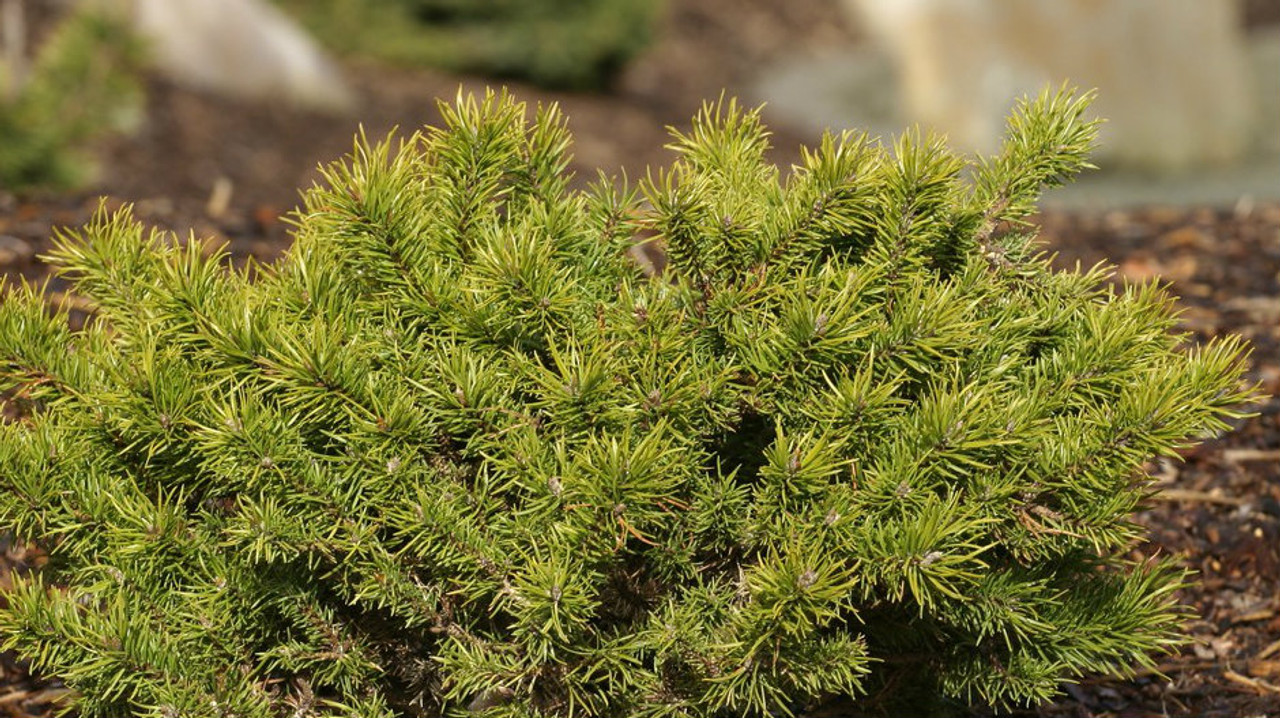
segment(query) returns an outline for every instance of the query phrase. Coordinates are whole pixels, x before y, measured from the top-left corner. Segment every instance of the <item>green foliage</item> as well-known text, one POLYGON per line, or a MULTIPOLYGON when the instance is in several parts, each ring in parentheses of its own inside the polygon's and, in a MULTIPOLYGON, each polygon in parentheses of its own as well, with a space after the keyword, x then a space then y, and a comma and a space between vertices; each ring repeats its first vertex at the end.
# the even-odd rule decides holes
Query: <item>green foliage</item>
POLYGON ((367 55, 398 63, 430 65, 456 71, 530 80, 543 86, 577 89, 605 88, 625 63, 646 45, 663 4, 656 0, 277 0, 305 22, 327 45, 344 52, 367 55))
POLYGON ((70 188, 86 182, 93 166, 86 156, 86 148, 94 139, 127 125, 140 109, 141 93, 138 77, 142 56, 137 42, 119 21, 97 12, 80 9, 63 21, 42 47, 32 67, 31 76, 11 102, 0 98, 0 187, 12 190, 35 188, 70 188))
POLYGON ((1152 284, 1110 290, 1103 271, 1052 272, 1023 222, 1039 190, 1080 169, 1095 126, 1081 119, 1087 100, 1062 91, 1021 105, 1003 154, 970 168, 935 139, 908 132, 889 149, 857 133, 826 136, 785 179, 763 159, 767 140, 756 113, 726 101, 708 107, 672 145, 680 157, 633 192, 608 181, 574 192, 565 173, 569 135, 555 107, 528 111, 502 93, 442 107, 446 125, 398 142, 364 142, 307 194, 291 252, 275 265, 231 269, 225 255, 144 230, 123 210, 60 238, 51 259, 98 311, 80 330, 69 329, 67 310, 47 311, 41 288, 15 287, 0 308, 0 384, 27 412, 0 429, 0 521, 50 552, 43 575, 17 578, 0 617, 2 643, 77 689, 83 716, 535 716, 698 717, 785 714, 835 694, 1003 705, 1048 699, 1063 681, 1095 672, 1126 674, 1180 641, 1175 591, 1187 577, 1172 561, 1129 558, 1141 531, 1131 518, 1151 489, 1143 464, 1218 431, 1252 393, 1239 387, 1245 350, 1236 338, 1187 347, 1164 292, 1152 284), (641 227, 659 234, 672 261, 665 277, 646 277, 627 255, 641 227))

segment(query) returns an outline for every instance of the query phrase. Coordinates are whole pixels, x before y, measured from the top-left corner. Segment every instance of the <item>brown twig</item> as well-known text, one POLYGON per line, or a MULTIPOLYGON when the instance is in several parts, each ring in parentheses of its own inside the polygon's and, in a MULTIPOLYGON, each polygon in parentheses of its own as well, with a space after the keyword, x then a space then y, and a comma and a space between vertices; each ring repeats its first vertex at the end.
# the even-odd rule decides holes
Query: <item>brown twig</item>
MULTIPOLYGON (((1153 676, 1165 676, 1193 670, 1205 670, 1219 667, 1222 663, 1218 661, 1170 661, 1148 668, 1139 668, 1133 672, 1132 677, 1137 678, 1153 676)), ((1094 681, 1085 680, 1084 684, 1094 681)))
POLYGON ((0 696, 0 707, 24 701, 32 695, 32 691, 22 690, 15 690, 0 696))
POLYGON ((1161 490, 1153 496, 1153 499, 1172 502, 1205 503, 1235 506, 1241 506, 1249 502, 1238 497, 1227 496, 1201 491, 1171 488, 1161 490))
POLYGON ((1231 463, 1238 463, 1250 461, 1273 461, 1280 460, 1280 449, 1267 449, 1237 448, 1235 449, 1226 449, 1221 452, 1222 458, 1231 463))
POLYGON ((1280 694, 1280 687, 1263 680, 1250 678, 1234 671, 1230 669, 1223 670, 1223 677, 1232 682, 1237 684, 1254 690, 1262 694, 1280 694))
POLYGON ((1264 609, 1247 613, 1237 617, 1232 621, 1232 625, 1237 625, 1245 623, 1250 623, 1269 619, 1276 616, 1276 611, 1271 609, 1264 609))
POLYGON ((1277 653, 1280 653, 1280 640, 1276 640, 1265 648, 1254 657, 1254 660, 1259 661, 1265 660, 1277 653))

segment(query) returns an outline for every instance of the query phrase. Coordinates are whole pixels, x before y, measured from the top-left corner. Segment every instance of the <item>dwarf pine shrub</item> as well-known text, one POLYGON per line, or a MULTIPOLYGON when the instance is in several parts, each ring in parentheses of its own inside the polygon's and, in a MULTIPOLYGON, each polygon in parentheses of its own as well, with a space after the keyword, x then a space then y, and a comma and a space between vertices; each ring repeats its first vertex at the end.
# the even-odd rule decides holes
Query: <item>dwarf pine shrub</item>
POLYGON ((1165 293, 1152 284, 1109 289, 1104 270, 1053 272, 1024 222, 1040 189, 1081 169, 1096 126, 1081 118, 1088 99, 1059 91, 1019 106, 1001 155, 968 164, 931 137, 909 131, 887 148, 861 134, 827 135, 786 177, 763 157, 768 140, 756 113, 726 101, 710 105, 672 144, 679 158, 631 191, 610 180, 576 192, 566 173, 569 133, 553 106, 533 112, 501 93, 443 106, 444 125, 398 143, 362 141, 307 194, 290 253, 274 265, 232 268, 226 255, 145 231, 125 209, 60 237, 49 259, 97 309, 81 329, 69 329, 67 308, 49 312, 40 287, 13 287, 0 309, 0 375, 19 419, 0 425, 0 520, 49 553, 42 573, 16 577, 0 616, 2 645, 68 682, 83 716, 296 716, 695 717, 784 715, 832 697, 946 699, 998 706, 1049 699, 1062 681, 1091 673, 1126 673, 1180 640, 1175 592, 1187 575, 1169 559, 1134 561, 1129 550, 1142 533, 1131 517, 1151 491, 1143 463, 1220 430, 1251 391, 1239 387, 1245 351, 1235 337, 1187 347, 1165 293), (627 254, 640 231, 657 234, 670 261, 662 277, 646 276, 627 254))

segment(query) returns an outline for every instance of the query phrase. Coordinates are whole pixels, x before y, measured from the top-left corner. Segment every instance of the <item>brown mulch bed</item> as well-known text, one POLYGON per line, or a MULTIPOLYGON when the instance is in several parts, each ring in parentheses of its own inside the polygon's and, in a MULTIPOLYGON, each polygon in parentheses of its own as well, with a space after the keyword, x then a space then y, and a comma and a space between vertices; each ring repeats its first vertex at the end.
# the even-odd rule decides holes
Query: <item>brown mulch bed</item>
MULTIPOLYGON (((52 227, 81 225, 96 207, 100 193, 135 204, 138 216, 152 225, 225 241, 235 256, 270 260, 288 244, 288 224, 281 219, 296 202, 298 190, 317 179, 316 166, 349 150, 357 118, 372 137, 437 121, 433 98, 454 96, 460 85, 479 89, 485 81, 426 71, 395 70, 354 63, 347 70, 364 98, 359 118, 335 117, 224 100, 151 81, 147 125, 138 136, 113 141, 104 149, 101 181, 87 193, 19 199, 0 192, 0 273, 37 279, 47 274, 37 255, 47 249, 52 227)), ((1280 399, 1270 398, 1229 435, 1186 453, 1184 462, 1160 462, 1150 467, 1164 491, 1138 519, 1149 528, 1148 544, 1135 550, 1176 554, 1199 574, 1181 597, 1197 616, 1186 626, 1191 644, 1162 661, 1159 671, 1124 680, 1091 678, 1065 688, 1062 700, 1018 715, 1056 718, 1191 715, 1232 717, 1280 715, 1280 399)), ((1250 377, 1273 397, 1280 394, 1280 206, 1243 200, 1232 208, 1154 208, 1106 212, 1053 212, 1040 217, 1044 238, 1063 268, 1106 261, 1117 265, 1117 281, 1162 278, 1180 298, 1183 326, 1197 341, 1225 333, 1241 333, 1254 344, 1250 377)), ((653 50, 627 71, 611 95, 553 94, 525 86, 512 88, 526 100, 560 102, 577 137, 575 169, 585 176, 626 169, 632 178, 669 160, 664 125, 685 123, 703 98, 737 84, 748 72, 796 47, 846 42, 857 35, 831 6, 819 0, 697 0, 673 4, 664 32, 653 50)), ((54 701, 67 693, 56 680, 32 677, 10 656, 0 656, 0 717, 34 718, 52 715, 54 701)), ((1251 23, 1280 22, 1280 1, 1252 0, 1245 5, 1251 23)), ((790 163, 801 137, 778 129, 776 160, 790 163)), ((0 542, 0 563, 19 567, 38 554, 0 542)))
POLYGON ((1043 217, 1044 236, 1063 267, 1109 261, 1117 265, 1118 280, 1138 282, 1160 277, 1180 299, 1182 326, 1196 341, 1231 332, 1246 337, 1253 346, 1250 377, 1270 396, 1254 408, 1258 416, 1238 422, 1234 432, 1186 453, 1184 462, 1162 461, 1150 468, 1164 492, 1137 519, 1149 529, 1148 544, 1139 550, 1174 554, 1197 572, 1195 583, 1180 596, 1197 616, 1186 627, 1192 643, 1160 664, 1160 674, 1141 675, 1132 681, 1090 680, 1067 690, 1070 698, 1039 710, 1041 716, 1154 716, 1179 715, 1235 717, 1280 715, 1280 396, 1280 205, 1256 206, 1246 199, 1230 210, 1161 208, 1100 214, 1060 214, 1043 217))

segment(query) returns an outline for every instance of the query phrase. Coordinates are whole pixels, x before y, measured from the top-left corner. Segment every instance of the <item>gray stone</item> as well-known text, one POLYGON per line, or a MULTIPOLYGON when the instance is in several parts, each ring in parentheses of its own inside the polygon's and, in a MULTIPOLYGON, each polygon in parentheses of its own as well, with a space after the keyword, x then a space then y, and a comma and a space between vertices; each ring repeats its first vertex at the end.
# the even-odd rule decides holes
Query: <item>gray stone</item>
MULTIPOLYGON (((1242 41, 1249 68, 1242 76, 1251 80, 1244 105, 1256 108, 1248 124, 1254 131, 1239 138, 1243 154, 1231 162, 1208 162, 1194 171, 1182 171, 1186 166, 1131 161, 1105 148, 1095 159, 1103 171, 1084 173, 1077 181, 1047 193, 1046 206, 1104 209, 1140 205, 1192 204, 1231 207, 1241 203, 1280 200, 1280 28, 1270 28, 1247 35, 1242 41)), ((766 102, 766 120, 816 135, 824 129, 865 129, 887 140, 911 121, 892 59, 878 46, 860 45, 818 56, 798 55, 778 63, 754 82, 751 100, 766 102)))
POLYGON ((30 262, 35 256, 35 249, 27 241, 8 235, 0 234, 0 268, 11 268, 16 265, 24 265, 30 262))
POLYGON ((292 19, 264 0, 83 0, 127 13, 148 44, 157 68, 181 84, 233 96, 286 101, 296 105, 341 112, 352 108, 355 101, 339 69, 292 19))
POLYGON ((1079 86, 1099 88, 1096 113, 1109 119, 1102 133, 1102 158, 1115 163, 1161 171, 1178 171, 1233 162, 1251 150, 1256 110, 1237 0, 859 0, 844 0, 846 6, 888 53, 897 68, 903 110, 909 119, 949 134, 953 146, 986 153, 997 149, 1013 98, 1068 81, 1079 86))

